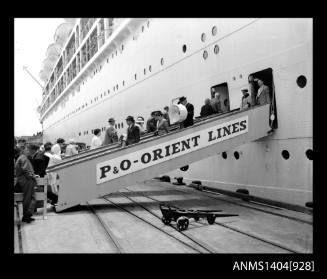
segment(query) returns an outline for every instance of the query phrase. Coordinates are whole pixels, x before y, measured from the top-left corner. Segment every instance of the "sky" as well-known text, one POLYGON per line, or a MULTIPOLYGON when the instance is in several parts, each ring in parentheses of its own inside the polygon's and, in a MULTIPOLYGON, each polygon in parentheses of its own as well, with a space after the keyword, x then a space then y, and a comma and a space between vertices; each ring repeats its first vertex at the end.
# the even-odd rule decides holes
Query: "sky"
POLYGON ((38 80, 41 85, 44 85, 39 76, 42 63, 46 56, 47 47, 54 42, 54 34, 57 27, 64 22, 64 18, 16 18, 14 22, 14 89, 14 136, 30 136, 38 132, 42 131, 42 127, 39 121, 39 115, 36 108, 41 104, 42 98, 42 89, 37 83, 22 67, 26 66, 30 73, 38 80))

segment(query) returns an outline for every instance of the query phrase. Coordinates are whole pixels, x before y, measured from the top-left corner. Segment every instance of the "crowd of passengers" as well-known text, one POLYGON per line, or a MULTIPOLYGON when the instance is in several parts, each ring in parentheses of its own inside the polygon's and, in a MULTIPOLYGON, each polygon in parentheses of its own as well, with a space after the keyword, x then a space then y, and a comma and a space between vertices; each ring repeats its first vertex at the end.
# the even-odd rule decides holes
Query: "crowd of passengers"
MULTIPOLYGON (((16 140, 14 148, 15 172, 16 181, 15 186, 15 192, 23 192, 23 216, 22 221, 29 223, 35 219, 31 217, 36 210, 35 189, 37 186, 36 177, 44 177, 47 173, 49 181, 47 190, 48 200, 52 205, 56 205, 58 201, 58 191, 57 174, 53 172, 47 172, 47 168, 60 162, 63 158, 71 156, 79 153, 79 147, 74 139, 70 139, 67 146, 64 139, 59 138, 55 144, 48 142, 43 145, 39 146, 31 144, 26 144, 26 140, 22 139, 16 140)), ((141 115, 135 120, 133 116, 129 116, 125 119, 128 126, 126 133, 119 136, 115 127, 115 119, 110 117, 108 121, 109 125, 105 132, 103 142, 101 139, 101 129, 94 129, 94 135, 91 141, 90 149, 94 149, 103 146, 116 143, 123 147, 139 142, 141 135, 152 132, 156 135, 160 135, 169 132, 170 121, 169 114, 169 109, 166 105, 163 112, 159 111, 152 112, 144 127, 145 120, 141 115)), ((257 105, 270 104, 269 87, 265 85, 263 81, 249 76, 249 89, 245 88, 241 90, 242 94, 240 108, 242 110, 257 105), (258 83, 259 89, 255 90, 255 82, 258 83)), ((201 108, 200 117, 207 117, 214 114, 223 113, 220 93, 213 90, 213 99, 205 99, 205 103, 201 108)), ((180 97, 178 104, 185 105, 187 112, 186 119, 180 123, 180 128, 186 128, 194 124, 194 106, 188 102, 186 97, 180 97)))

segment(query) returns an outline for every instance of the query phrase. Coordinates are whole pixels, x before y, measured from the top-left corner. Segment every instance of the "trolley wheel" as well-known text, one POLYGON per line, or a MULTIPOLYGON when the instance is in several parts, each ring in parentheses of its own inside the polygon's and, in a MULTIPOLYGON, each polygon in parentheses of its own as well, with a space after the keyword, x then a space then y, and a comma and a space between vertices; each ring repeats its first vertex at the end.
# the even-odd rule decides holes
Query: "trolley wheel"
POLYGON ((213 216, 208 216, 207 218, 208 224, 210 224, 211 225, 215 223, 215 218, 217 217, 213 216))
POLYGON ((189 224, 189 220, 185 217, 180 217, 177 221, 177 227, 179 231, 185 230, 187 229, 189 224))
POLYGON ((170 218, 162 217, 162 220, 165 225, 166 225, 170 224, 171 220, 170 218))

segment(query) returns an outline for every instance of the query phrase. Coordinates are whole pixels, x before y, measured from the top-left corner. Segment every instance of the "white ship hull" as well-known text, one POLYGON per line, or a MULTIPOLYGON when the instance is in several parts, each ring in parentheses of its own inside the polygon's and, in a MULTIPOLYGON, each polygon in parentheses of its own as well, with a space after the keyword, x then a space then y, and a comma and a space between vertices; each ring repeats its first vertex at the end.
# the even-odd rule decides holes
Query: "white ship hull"
MULTIPOLYGON (((169 105, 173 99, 185 95, 195 108, 195 116, 199 115, 204 99, 210 97, 210 87, 224 83, 228 84, 230 109, 239 108, 241 96, 240 89, 248 85, 248 75, 268 68, 272 69, 276 100, 278 127, 273 135, 266 139, 245 144, 234 150, 227 150, 226 160, 220 154, 190 165, 187 171, 176 170, 168 175, 175 176, 183 176, 186 181, 201 180, 205 185, 232 190, 245 187, 253 195, 304 206, 306 202, 312 201, 312 160, 307 159, 306 150, 312 150, 312 19, 151 19, 141 21, 136 30, 124 35, 124 39, 117 46, 117 55, 115 49, 99 63, 84 66, 92 69, 89 77, 79 83, 80 88, 67 93, 63 92, 57 106, 42 115, 44 141, 54 142, 59 137, 66 139, 72 138, 90 145, 93 129, 107 127, 108 117, 114 117, 119 124, 118 134, 126 131, 126 115, 149 117, 152 110, 162 110, 164 106, 169 105), (297 78, 302 75, 306 77, 307 82, 304 88, 298 87, 297 78), (281 154, 283 150, 288 150, 290 157, 286 160, 281 154), (217 26, 217 35, 212 35, 213 26, 217 26), (201 33, 206 33, 206 41, 201 40, 201 33), (218 54, 213 53, 216 45, 220 48, 218 54), (205 60, 203 55, 205 50, 209 54, 205 60), (239 153, 239 160, 234 155, 235 150, 239 153), (186 52, 182 51, 185 44, 186 52)), ((121 21, 121 30, 117 37, 124 32, 125 21, 121 21)))

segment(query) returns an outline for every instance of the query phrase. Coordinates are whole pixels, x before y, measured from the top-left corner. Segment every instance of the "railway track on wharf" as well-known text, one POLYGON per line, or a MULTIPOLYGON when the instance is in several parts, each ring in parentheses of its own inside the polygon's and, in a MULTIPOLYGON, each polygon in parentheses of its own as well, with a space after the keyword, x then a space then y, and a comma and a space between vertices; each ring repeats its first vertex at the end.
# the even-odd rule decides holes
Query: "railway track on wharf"
MULTIPOLYGON (((268 240, 237 228, 227 225, 221 222, 219 222, 215 220, 214 224, 221 226, 229 230, 231 230, 238 233, 253 239, 266 243, 266 244, 274 246, 291 253, 303 253, 300 251, 298 251, 294 249, 290 249, 290 248, 280 244, 273 241, 268 240)), ((140 195, 157 203, 162 203, 162 201, 156 199, 148 196, 142 193, 138 193, 137 191, 133 191, 129 189, 125 188, 125 190, 134 194, 140 194, 140 195)), ((155 214, 146 208, 141 204, 140 204, 126 195, 126 194, 122 192, 118 192, 122 195, 133 202, 139 204, 139 207, 140 206, 154 215, 158 218, 161 219, 161 217, 155 214)), ((185 193, 190 194, 181 190, 177 190, 175 191, 180 191, 185 193)), ((249 207, 249 208, 254 209, 256 208, 249 207)), ((200 223, 198 222, 200 221, 195 221, 196 222, 200 223)), ((168 225, 172 226, 171 224, 168 225)))
MULTIPOLYGON (((212 248, 198 240, 190 236, 183 232, 178 231, 174 226, 170 225, 174 230, 178 232, 192 243, 185 242, 187 241, 182 240, 178 237, 167 231, 162 227, 155 225, 149 221, 142 217, 129 210, 118 204, 110 200, 110 193, 109 195, 102 197, 102 198, 110 203, 115 206, 115 207, 124 211, 140 220, 163 233, 168 236, 191 249, 195 252, 200 253, 217 253, 217 251, 214 251, 212 248)), ((122 194, 122 196, 143 209, 147 212, 151 214, 153 216, 161 220, 161 217, 155 214, 143 206, 139 203, 122 194)))
POLYGON ((125 251, 122 246, 119 242, 114 235, 114 234, 109 227, 104 221, 93 206, 88 202, 87 201, 87 205, 90 210, 98 220, 101 226, 104 230, 113 245, 115 246, 117 253, 124 253, 125 251))

